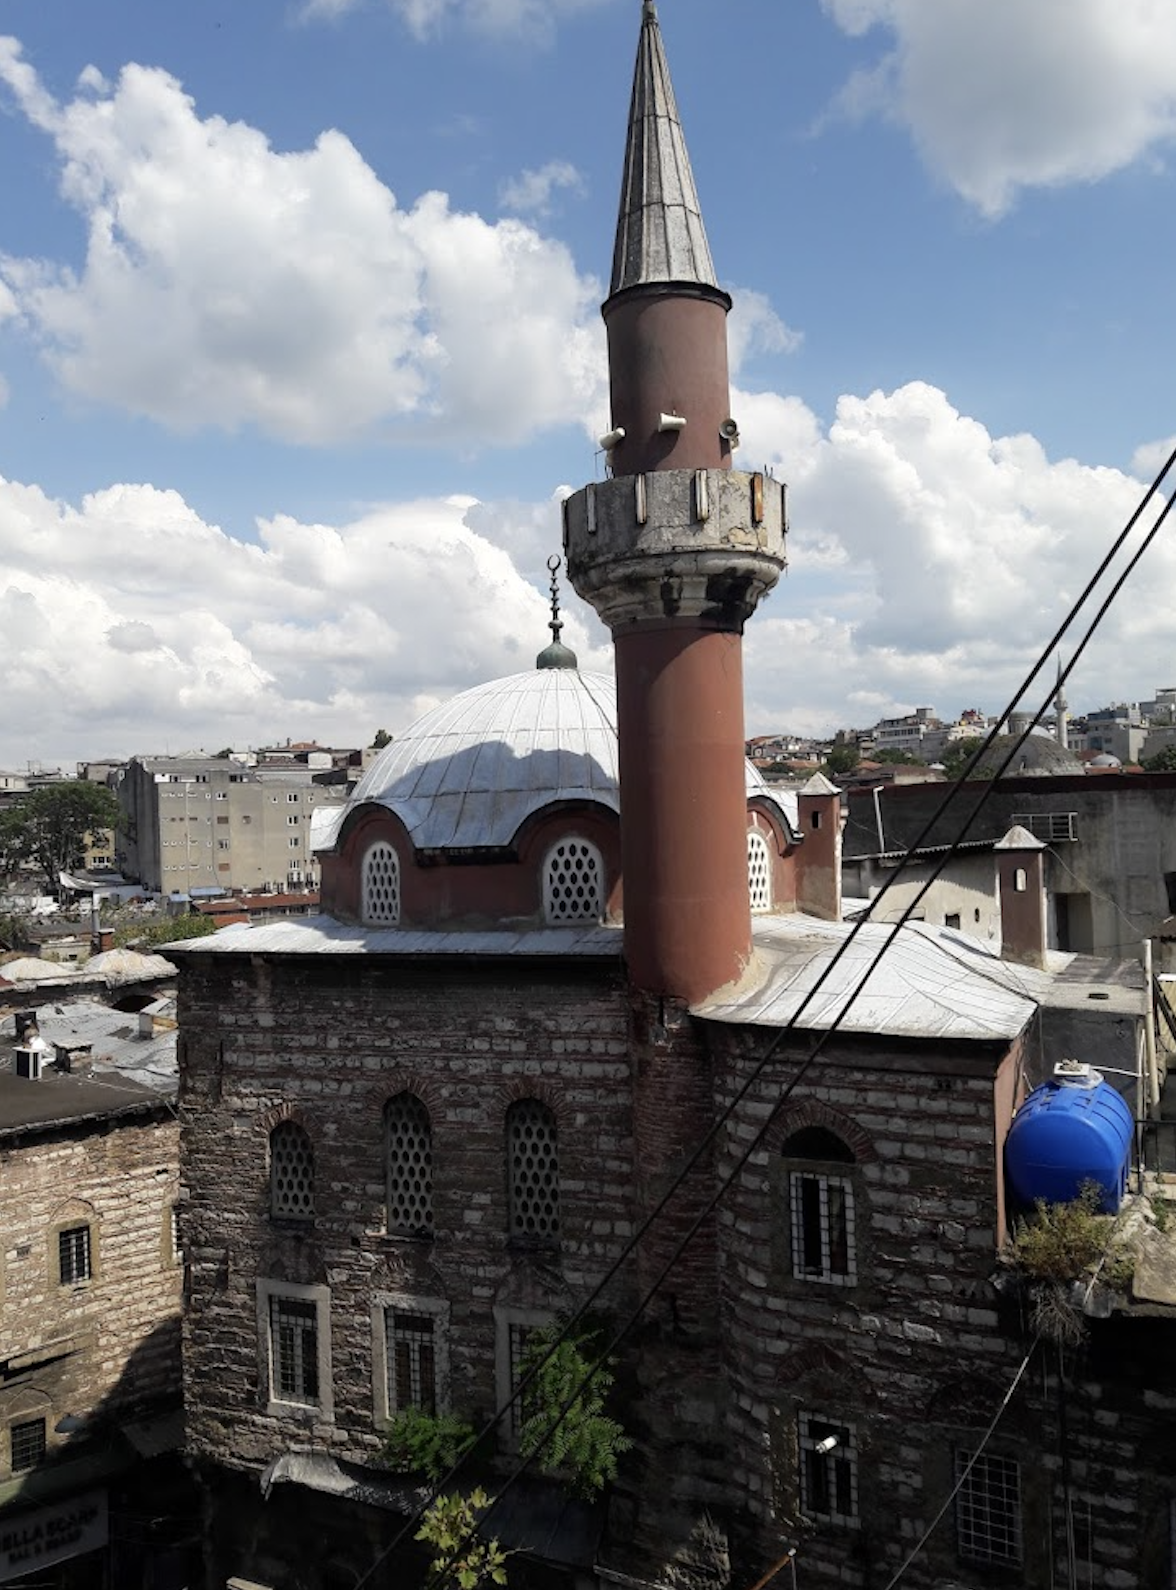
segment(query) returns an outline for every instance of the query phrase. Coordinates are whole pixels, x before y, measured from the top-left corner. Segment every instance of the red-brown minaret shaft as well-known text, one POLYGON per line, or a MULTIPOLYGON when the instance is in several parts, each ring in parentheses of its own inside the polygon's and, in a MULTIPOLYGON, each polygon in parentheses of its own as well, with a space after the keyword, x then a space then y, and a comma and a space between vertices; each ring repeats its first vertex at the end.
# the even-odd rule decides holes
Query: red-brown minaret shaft
POLYGON ((612 428, 605 440, 611 477, 571 497, 564 510, 569 576, 613 632, 617 673, 626 949, 630 981, 644 992, 694 1003, 741 976, 750 954, 741 636, 744 622, 783 567, 783 491, 777 482, 730 468, 735 429, 729 413, 726 320, 731 301, 716 282, 652 0, 644 0, 610 294, 603 307, 608 337, 612 428))

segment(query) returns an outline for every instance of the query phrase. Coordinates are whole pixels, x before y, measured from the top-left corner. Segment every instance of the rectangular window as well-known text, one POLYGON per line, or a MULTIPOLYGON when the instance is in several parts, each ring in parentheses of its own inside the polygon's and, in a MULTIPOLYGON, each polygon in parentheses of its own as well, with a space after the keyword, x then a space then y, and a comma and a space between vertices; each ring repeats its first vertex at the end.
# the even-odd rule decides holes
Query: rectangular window
POLYGON ((10 1425, 10 1440, 11 1472, 15 1474, 27 1472, 35 1468, 43 1460, 46 1450, 46 1420, 36 1419, 10 1425))
POLYGON ((799 1450, 800 1508, 808 1518, 843 1525, 856 1525, 858 1521, 857 1473, 857 1454, 853 1426, 830 1421, 812 1413, 800 1412, 798 1420, 799 1450))
POLYGON ((296 850, 300 848, 300 839, 297 837, 291 837, 288 842, 290 849, 296 850))
POLYGON ((308 1286, 260 1278, 257 1283, 257 1317, 262 1386, 268 1390, 266 1413, 278 1417, 289 1414, 290 1406, 315 1408, 318 1420, 334 1420, 331 1368, 330 1294, 327 1286, 308 1286))
POLYGON ((957 1543, 959 1556, 965 1560, 987 1564, 1019 1565, 1022 1559, 1021 1499, 1019 1464, 1003 1456, 981 1453, 967 1473, 970 1453, 956 1451, 956 1479, 961 1482, 956 1497, 957 1543))
POLYGON ((277 1295, 270 1298, 270 1314, 272 1389, 276 1400, 313 1405, 319 1400, 318 1350, 318 1311, 314 1301, 277 1295))
MULTIPOLYGON (((552 1316, 545 1311, 500 1306, 495 1309, 496 1331, 496 1390, 499 1406, 505 1405, 517 1392, 524 1377, 524 1360, 529 1345, 538 1331, 551 1324, 552 1316)), ((532 1399, 526 1393, 520 1401, 514 1403, 502 1425, 507 1442, 516 1443, 522 1426, 534 1411, 532 1399)))
POLYGON ((852 1285, 856 1281, 854 1208, 852 1187, 848 1179, 792 1171, 790 1179, 791 1225, 793 1273, 798 1278, 838 1285, 852 1285))
POLYGON ((386 1345, 388 1368, 388 1396, 390 1412, 399 1412, 413 1406, 431 1414, 437 1413, 436 1321, 432 1316, 389 1308, 386 1312, 386 1345))
POLYGON ((287 793, 286 799, 288 803, 297 803, 299 799, 298 793, 287 793))
POLYGON ((288 826, 298 827, 300 823, 300 817, 296 814, 288 816, 287 821, 288 826))
POLYGON ((91 1232, 87 1224, 61 1230, 58 1235, 59 1282, 63 1285, 77 1284, 90 1279, 92 1274, 91 1259, 91 1232))

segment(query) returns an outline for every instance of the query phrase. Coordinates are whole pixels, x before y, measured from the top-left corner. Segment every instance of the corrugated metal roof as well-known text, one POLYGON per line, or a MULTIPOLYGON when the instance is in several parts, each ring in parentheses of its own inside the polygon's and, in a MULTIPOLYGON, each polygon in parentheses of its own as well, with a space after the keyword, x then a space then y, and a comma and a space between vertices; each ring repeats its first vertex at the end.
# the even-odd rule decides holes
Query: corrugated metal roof
POLYGON ((93 1075, 108 1071, 161 1092, 174 1092, 177 1083, 175 1002, 165 1002, 173 1024, 160 1026, 147 1037, 140 1036, 139 1013, 124 1013, 92 1000, 81 999, 40 1005, 36 1011, 38 1031, 47 1043, 68 1048, 90 1045, 93 1075))
POLYGON ((851 924, 826 922, 801 914, 754 919, 755 962, 741 990, 694 1006, 694 1014, 720 1022, 781 1027, 796 1017, 800 1029, 827 1030, 861 984, 839 1031, 891 1036, 1010 1040, 1022 1030, 1052 982, 1051 973, 1002 962, 967 936, 917 923, 901 928, 890 943, 891 927, 865 923, 819 992, 803 1004, 852 932, 851 924))
POLYGON ((409 956, 561 956, 621 958, 623 929, 592 924, 516 931, 496 930, 458 932, 366 927, 341 923, 326 915, 227 926, 213 934, 167 946, 169 953, 180 955, 227 954, 311 954, 328 955, 391 954, 409 956))

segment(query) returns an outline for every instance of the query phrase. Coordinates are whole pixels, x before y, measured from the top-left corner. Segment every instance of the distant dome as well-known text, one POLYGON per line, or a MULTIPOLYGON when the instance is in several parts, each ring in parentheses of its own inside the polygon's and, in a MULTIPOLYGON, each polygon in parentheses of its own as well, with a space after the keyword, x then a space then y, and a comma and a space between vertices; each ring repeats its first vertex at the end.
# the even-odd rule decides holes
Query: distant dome
MULTIPOLYGON (((1082 775, 1085 770, 1080 760, 1070 751, 1061 747, 1051 735, 1040 731, 1033 731, 1016 751, 1002 776, 1010 778, 1019 777, 1082 775)), ((995 776, 1018 741, 1018 735, 1002 735, 996 739, 981 759, 973 776, 995 776)))
MULTIPOLYGON (((614 676, 559 666, 511 675, 470 689, 427 713, 384 749, 357 785, 345 807, 317 813, 311 838, 314 850, 332 849, 349 814, 364 804, 377 803, 396 813, 417 849, 507 846, 528 817, 558 802, 591 801, 620 813, 614 676)), ((747 793, 771 800, 795 830, 796 798, 781 797, 747 763, 747 793)))
POLYGON ((1118 768, 1122 766, 1121 760, 1112 754, 1103 752, 1091 759, 1089 765, 1098 768, 1118 768))

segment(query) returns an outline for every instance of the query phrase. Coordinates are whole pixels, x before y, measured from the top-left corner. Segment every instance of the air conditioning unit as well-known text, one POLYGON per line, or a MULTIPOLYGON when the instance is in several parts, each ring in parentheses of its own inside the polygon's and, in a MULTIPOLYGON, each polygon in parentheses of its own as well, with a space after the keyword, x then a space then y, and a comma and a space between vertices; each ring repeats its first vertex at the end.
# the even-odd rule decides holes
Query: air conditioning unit
POLYGON ((46 1047, 42 1040, 36 1039, 26 1045, 18 1046, 15 1051, 15 1070, 17 1076, 31 1080, 40 1080, 46 1047))

